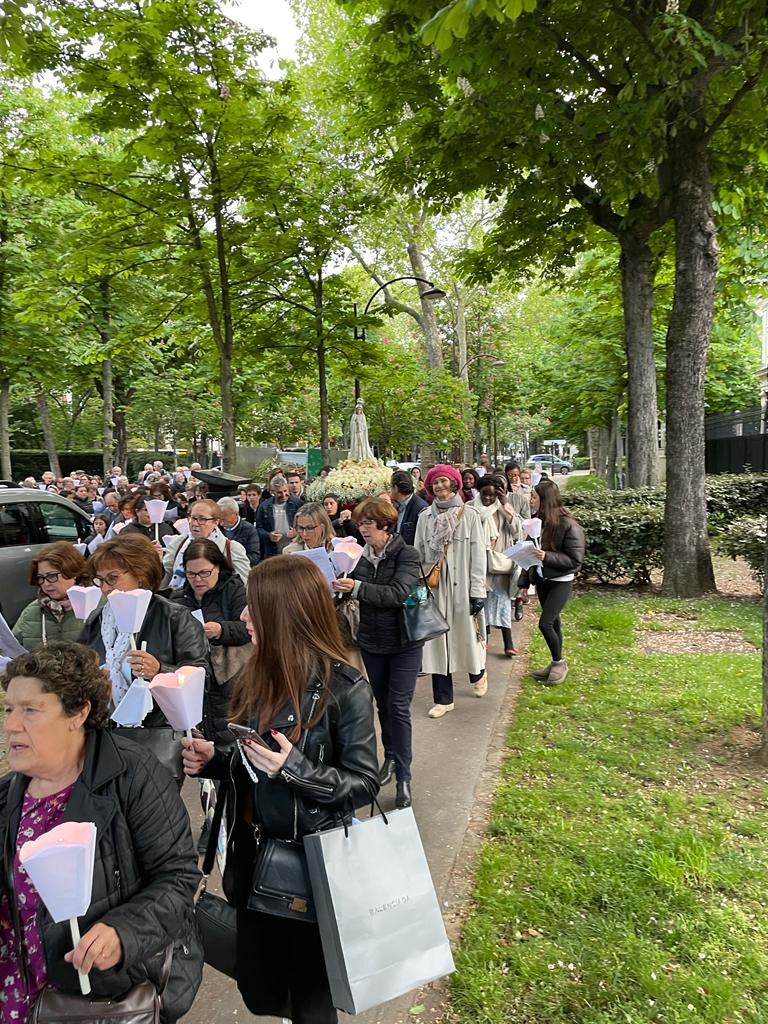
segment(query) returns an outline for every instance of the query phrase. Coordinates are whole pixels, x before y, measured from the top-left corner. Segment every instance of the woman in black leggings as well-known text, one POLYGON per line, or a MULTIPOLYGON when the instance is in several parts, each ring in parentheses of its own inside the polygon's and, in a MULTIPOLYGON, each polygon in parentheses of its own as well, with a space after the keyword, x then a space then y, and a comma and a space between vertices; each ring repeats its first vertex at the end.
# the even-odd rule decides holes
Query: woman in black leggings
POLYGON ((552 480, 543 480, 531 490, 531 513, 543 521, 540 545, 534 552, 542 565, 523 571, 518 582, 519 592, 524 592, 532 582, 535 586, 541 607, 541 614, 538 625, 550 651, 552 661, 546 668, 531 672, 533 677, 546 685, 556 685, 564 680, 569 669, 563 655, 563 642, 560 615, 571 594, 573 581, 583 562, 585 550, 585 539, 583 529, 563 505, 558 486, 552 480))

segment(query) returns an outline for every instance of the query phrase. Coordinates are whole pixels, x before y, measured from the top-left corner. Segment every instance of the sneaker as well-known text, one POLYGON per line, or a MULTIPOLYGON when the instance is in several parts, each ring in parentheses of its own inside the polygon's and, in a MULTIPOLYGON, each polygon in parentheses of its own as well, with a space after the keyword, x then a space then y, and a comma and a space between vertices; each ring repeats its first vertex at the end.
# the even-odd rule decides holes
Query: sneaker
POLYGON ((545 680, 541 681, 550 686, 556 685, 564 681, 569 671, 566 661, 564 659, 552 663, 549 674, 545 680))
POLYGON ((475 695, 478 699, 482 697, 487 693, 488 687, 488 682, 487 673, 484 673, 482 677, 474 684, 475 695))
POLYGON ((454 710, 454 702, 449 704, 436 704, 428 711, 428 717, 435 719, 440 718, 449 712, 454 710))
POLYGON ((555 662, 551 662, 546 668, 539 670, 531 671, 530 674, 533 678, 539 681, 546 681, 555 662))

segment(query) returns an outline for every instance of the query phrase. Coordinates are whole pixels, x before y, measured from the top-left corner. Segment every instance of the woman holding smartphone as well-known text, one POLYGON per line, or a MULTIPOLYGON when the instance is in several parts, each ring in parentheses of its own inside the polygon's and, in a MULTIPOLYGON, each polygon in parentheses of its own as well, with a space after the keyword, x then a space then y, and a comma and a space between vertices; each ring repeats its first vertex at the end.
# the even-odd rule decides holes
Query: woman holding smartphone
POLYGON ((248 604, 242 615, 255 651, 234 685, 230 717, 238 742, 230 754, 214 750, 213 744, 201 739, 184 740, 185 772, 192 776, 228 780, 229 837, 224 889, 237 911, 237 984, 247 1008, 254 1014, 289 1018, 296 1024, 336 1024, 338 1017, 332 1003, 318 926, 299 911, 292 917, 265 910, 255 891, 265 852, 279 843, 301 859, 303 836, 351 821, 353 808, 368 804, 380 789, 371 688, 358 671, 348 665, 327 582, 318 568, 307 559, 278 555, 261 562, 250 573, 247 588, 248 604))
POLYGON ((551 686, 561 683, 568 675, 568 666, 563 656, 563 638, 560 615, 572 592, 573 581, 583 562, 585 551, 585 537, 581 526, 564 506, 558 486, 550 480, 542 480, 531 490, 531 512, 542 521, 542 531, 539 545, 534 552, 541 565, 522 572, 518 581, 519 593, 521 597, 530 584, 534 584, 541 607, 541 613, 538 625, 550 651, 551 661, 547 667, 530 673, 539 682, 551 686))

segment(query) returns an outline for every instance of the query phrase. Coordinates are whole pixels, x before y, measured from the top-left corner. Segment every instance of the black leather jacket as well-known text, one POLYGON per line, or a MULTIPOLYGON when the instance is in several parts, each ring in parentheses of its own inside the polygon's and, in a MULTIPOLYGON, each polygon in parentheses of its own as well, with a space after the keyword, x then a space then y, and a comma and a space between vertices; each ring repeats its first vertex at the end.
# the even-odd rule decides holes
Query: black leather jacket
MULTIPOLYGON (((238 744, 230 755, 217 752, 202 774, 210 778, 230 779, 230 818, 242 816, 249 797, 252 810, 252 824, 257 825, 263 835, 293 839, 350 821, 354 809, 370 803, 379 790, 377 753, 371 687, 357 670, 338 662, 335 666, 332 694, 322 718, 312 729, 304 731, 275 779, 257 770, 258 783, 252 783, 243 766, 238 744)), ((288 704, 270 723, 269 729, 289 731, 295 727, 295 710, 288 704)), ((310 679, 303 701, 302 716, 305 721, 312 717, 312 707, 320 695, 319 682, 310 679)))
MULTIPOLYGON (((90 979, 95 996, 119 996, 147 978, 159 984, 167 945, 175 943, 170 980, 164 996, 164 1021, 175 1020, 189 1009, 202 976, 202 952, 193 916, 194 897, 200 878, 188 815, 174 781, 150 753, 131 741, 100 729, 87 735, 84 767, 74 786, 64 814, 64 821, 93 821, 98 828, 91 903, 79 926, 82 934, 99 921, 111 926, 119 933, 123 956, 119 964, 110 970, 91 970, 90 979)), ((38 917, 49 982, 66 992, 79 992, 77 973, 63 958, 73 948, 67 921, 55 923, 43 906, 38 917)), ((5 855, 0 876, 0 889, 10 892, 7 865, 15 852, 22 801, 29 779, 19 773, 11 773, 0 779, 0 835, 5 855)))
POLYGON ((536 571, 524 570, 520 575, 517 586, 520 588, 535 584, 538 578, 550 579, 573 573, 578 573, 584 560, 586 543, 584 531, 578 522, 569 516, 564 516, 561 521, 555 537, 547 545, 545 559, 542 563, 541 577, 536 571))

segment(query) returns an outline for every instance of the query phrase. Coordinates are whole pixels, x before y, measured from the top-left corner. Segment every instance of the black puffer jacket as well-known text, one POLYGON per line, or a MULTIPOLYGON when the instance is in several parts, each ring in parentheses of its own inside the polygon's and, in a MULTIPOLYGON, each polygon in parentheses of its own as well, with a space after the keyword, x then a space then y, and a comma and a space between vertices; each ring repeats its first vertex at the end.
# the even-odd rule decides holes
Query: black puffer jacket
POLYGON ((245 624, 240 620, 240 616, 247 602, 244 584, 237 574, 223 569, 218 582, 215 587, 204 593, 200 604, 187 581, 182 588, 171 592, 170 600, 192 611, 201 610, 206 622, 218 622, 222 628, 221 637, 209 641, 213 645, 238 646, 251 642, 245 624))
MULTIPOLYGON (((208 643, 201 624, 183 607, 155 593, 150 602, 141 630, 137 636, 136 643, 138 650, 146 640, 148 653, 152 654, 160 663, 159 673, 175 672, 180 666, 203 666, 209 674, 208 643)), ((79 641, 96 651, 102 660, 105 656, 105 649, 101 634, 101 607, 91 615, 84 626, 79 641)), ((144 727, 150 727, 168 724, 160 709, 156 706, 144 720, 144 727)))
POLYGON ((414 590, 420 578, 421 568, 418 552, 414 547, 407 545, 399 535, 394 535, 389 541, 382 559, 377 568, 363 555, 352 573, 352 578, 360 583, 357 594, 360 604, 360 622, 357 641, 362 650, 383 654, 391 654, 418 644, 407 644, 403 642, 401 626, 401 608, 408 595, 414 590))
MULTIPOLYGON (((187 812, 172 778, 150 753, 131 741, 100 729, 87 736, 84 768, 73 789, 63 818, 67 821, 92 821, 98 827, 91 905, 79 925, 82 934, 99 921, 116 929, 124 953, 119 965, 107 971, 91 970, 89 977, 95 996, 118 996, 148 978, 158 985, 167 946, 175 944, 171 976, 163 998, 163 1021, 175 1021, 190 1008, 202 976, 202 950, 193 917, 194 896, 200 880, 187 812)), ((38 915, 49 982, 66 992, 79 993, 78 973, 63 959, 72 946, 68 922, 54 923, 44 907, 38 915)), ((30 779, 15 772, 0 778, 0 833, 5 851, 15 850, 22 799, 30 779)), ((4 892, 9 893, 9 856, 3 865, 0 883, 4 892)))
MULTIPOLYGON (((542 565, 542 575, 546 580, 578 572, 584 560, 586 543, 584 531, 578 522, 569 516, 563 516, 553 538, 542 542, 545 548, 546 555, 542 565)), ((521 573, 517 584, 520 588, 535 584, 537 579, 541 578, 536 570, 526 570, 521 573)))
MULTIPOLYGON (((258 771, 259 783, 253 784, 243 769, 239 744, 229 756, 218 751, 203 773, 207 778, 234 779, 237 793, 230 789, 230 806, 235 808, 234 817, 241 812, 243 801, 249 794, 254 823, 259 825, 264 835, 292 839, 329 828, 351 818, 353 809, 370 803, 379 790, 376 738, 374 727, 372 691, 369 683, 352 666, 338 663, 334 666, 332 693, 321 720, 310 730, 305 731, 274 779, 258 771)), ((303 702, 302 720, 309 721, 320 694, 320 684, 314 679, 308 683, 303 702)), ((296 725, 295 709, 288 704, 267 727, 289 733, 296 725)), ((258 722, 250 722, 252 728, 258 728, 258 722)))

